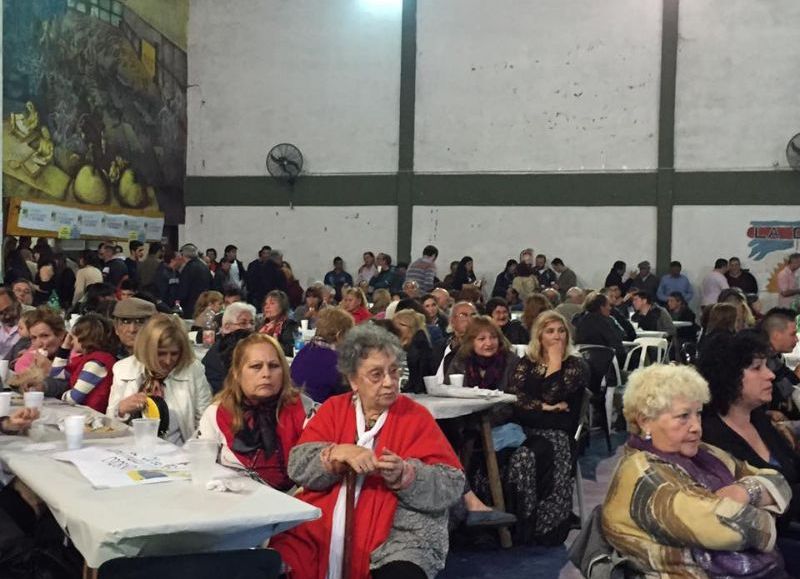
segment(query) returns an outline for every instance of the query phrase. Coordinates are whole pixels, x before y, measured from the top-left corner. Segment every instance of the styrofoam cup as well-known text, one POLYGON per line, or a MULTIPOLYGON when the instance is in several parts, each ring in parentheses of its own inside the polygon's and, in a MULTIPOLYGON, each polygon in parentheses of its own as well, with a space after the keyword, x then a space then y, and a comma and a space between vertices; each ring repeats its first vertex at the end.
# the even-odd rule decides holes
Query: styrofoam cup
POLYGON ((134 432, 136 453, 143 456, 151 455, 155 448, 160 420, 156 419, 142 418, 132 419, 134 432))
POLYGON ((68 450, 75 450, 81 448, 84 436, 85 426, 85 417, 82 415, 73 415, 65 417, 64 421, 64 431, 68 450))
POLYGON ((429 392, 434 389, 438 386, 438 381, 436 376, 426 376, 422 378, 426 388, 429 392))
POLYGON ((44 392, 38 391, 28 391, 23 394, 24 404, 25 408, 28 408, 40 410, 43 405, 44 396, 44 392))
POLYGON ((301 329, 304 331, 308 330, 309 321, 306 319, 304 319, 300 321, 301 329))
POLYGON ((0 392, 0 417, 9 416, 10 414, 11 392, 0 392))
POLYGON ((9 369, 9 360, 0 360, 0 382, 1 380, 4 385, 7 381, 9 369))
POLYGON ((449 377, 450 385, 457 387, 463 387, 464 378, 464 374, 451 374, 449 377))

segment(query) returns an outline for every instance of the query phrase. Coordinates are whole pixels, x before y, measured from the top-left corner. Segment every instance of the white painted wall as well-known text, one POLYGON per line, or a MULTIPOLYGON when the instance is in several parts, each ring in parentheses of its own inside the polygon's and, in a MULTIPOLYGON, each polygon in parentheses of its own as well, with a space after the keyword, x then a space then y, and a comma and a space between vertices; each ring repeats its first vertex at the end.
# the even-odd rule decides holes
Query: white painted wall
POLYGON ((744 268, 749 269, 758 280, 765 308, 775 304, 776 294, 765 291, 772 276, 788 254, 798 250, 798 242, 790 246, 761 254, 753 250, 758 249, 746 234, 753 221, 764 222, 776 221, 800 226, 800 206, 746 206, 675 206, 673 214, 672 257, 682 262, 684 271, 695 287, 699 286, 703 278, 713 267, 714 261, 718 258, 740 257, 744 268))
POLYGON ((258 250, 265 244, 283 250, 285 260, 292 264, 294 274, 304 288, 312 281, 323 279, 325 272, 332 270, 332 259, 338 255, 345 260, 346 270, 355 276, 365 250, 389 253, 396 261, 397 211, 393 206, 356 207, 296 207, 292 209, 284 207, 186 207, 186 224, 180 227, 179 233, 182 243, 194 242, 203 250, 213 246, 221 257, 225 245, 234 244, 239 248, 238 255, 245 265, 257 257, 258 250))
POLYGON ((559 257, 577 274, 579 282, 588 288, 600 288, 614 261, 622 259, 630 266, 646 258, 655 264, 656 246, 656 207, 450 207, 416 206, 414 210, 412 257, 420 256, 425 245, 434 243, 441 253, 437 261, 440 279, 447 274, 450 262, 469 254, 473 259, 476 276, 485 278, 491 291, 496 276, 510 258, 518 259, 521 250, 531 246, 536 253, 543 253, 550 259, 559 257))
POLYGON ((795 0, 772 0, 765 2, 746 0, 691 0, 680 4, 680 32, 677 87, 675 157, 676 168, 687 170, 752 169, 786 166, 785 147, 791 136, 800 131, 800 73, 800 51, 796 50, 800 25, 800 4, 795 0))
POLYGON ((418 38, 415 165, 418 171, 524 171, 649 169, 657 165, 657 125, 661 31, 661 2, 634 0, 537 0, 500 0, 488 4, 483 0, 437 0, 418 3, 418 38))
POLYGON ((188 132, 187 175, 264 175, 266 154, 273 145, 286 141, 296 144, 305 156, 305 173, 393 172, 397 167, 398 111, 399 102, 401 18, 400 3, 385 3, 384 9, 373 9, 363 0, 238 0, 224 3, 217 0, 192 0, 188 34, 188 132))

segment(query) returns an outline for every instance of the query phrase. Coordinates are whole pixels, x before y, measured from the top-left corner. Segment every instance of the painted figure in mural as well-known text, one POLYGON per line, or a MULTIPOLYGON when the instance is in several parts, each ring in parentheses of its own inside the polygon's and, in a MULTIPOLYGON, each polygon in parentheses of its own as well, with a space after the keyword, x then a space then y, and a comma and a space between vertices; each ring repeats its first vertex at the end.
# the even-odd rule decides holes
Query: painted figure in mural
POLYGON ((26 111, 21 113, 10 113, 10 128, 11 134, 18 136, 24 140, 33 135, 33 134, 39 126, 39 114, 34 104, 30 100, 26 104, 26 111))
POLYGON ((54 145, 49 130, 44 125, 41 129, 41 137, 37 148, 23 165, 25 169, 32 177, 36 178, 46 166, 52 162, 54 154, 54 145))

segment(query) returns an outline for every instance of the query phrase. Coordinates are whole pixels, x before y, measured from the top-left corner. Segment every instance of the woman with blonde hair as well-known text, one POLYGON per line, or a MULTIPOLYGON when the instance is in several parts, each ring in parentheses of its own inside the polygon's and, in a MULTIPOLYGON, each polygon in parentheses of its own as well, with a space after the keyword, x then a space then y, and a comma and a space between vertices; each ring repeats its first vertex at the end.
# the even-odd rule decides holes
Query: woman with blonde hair
POLYGON ((479 316, 471 319, 461 343, 458 353, 448 369, 446 380, 449 384, 449 376, 453 374, 464 374, 464 386, 491 389, 506 390, 511 376, 519 360, 499 327, 489 316, 479 316))
POLYGON ((349 288, 342 291, 342 298, 340 306, 346 311, 352 315, 357 325, 369 320, 372 316, 368 309, 368 304, 365 296, 363 292, 360 288, 349 288))
POLYGON ((637 571, 649 577, 709 577, 786 578, 783 560, 775 548, 776 534, 775 515, 786 511, 792 494, 785 479, 774 469, 757 469, 719 449, 701 442, 703 431, 701 417, 703 406, 711 400, 707 383, 693 367, 655 364, 635 372, 630 377, 623 398, 623 410, 630 434, 623 456, 614 473, 602 510, 602 531, 610 544, 633 563, 637 571))
POLYGON ((159 435, 176 444, 182 444, 194 434, 198 421, 211 401, 211 389, 206 379, 203 365, 196 359, 181 321, 167 314, 156 314, 150 318, 138 333, 134 346, 134 354, 116 363, 113 369, 114 374, 107 412, 108 416, 127 422, 141 415, 160 419, 159 435))
POLYGON ((222 445, 221 464, 253 473, 272 487, 282 491, 290 489, 293 485, 287 474, 287 464, 290 451, 297 441, 302 431, 306 415, 298 390, 292 384, 288 363, 278 342, 270 336, 262 334, 252 334, 238 343, 234 351, 231 367, 222 390, 202 415, 197 435, 199 439, 213 440, 222 445))
POLYGON ((507 498, 518 520, 515 532, 519 542, 552 545, 563 543, 570 529, 572 510, 572 472, 574 461, 574 434, 580 419, 581 400, 589 383, 589 369, 583 358, 577 355, 571 341, 569 323, 555 310, 547 310, 539 314, 532 328, 528 354, 517 364, 506 391, 518 396, 513 408, 514 422, 522 426, 527 439, 510 457, 504 471, 507 498))
POLYGON ((374 291, 372 295, 373 305, 370 309, 370 313, 376 316, 382 316, 388 306, 392 301, 392 296, 388 289, 381 288, 374 291))
POLYGON ((393 315, 391 323, 397 332, 402 346, 406 354, 406 371, 401 379, 401 387, 405 392, 425 393, 424 377, 435 373, 434 355, 426 325, 425 315, 413 309, 402 309, 393 315))

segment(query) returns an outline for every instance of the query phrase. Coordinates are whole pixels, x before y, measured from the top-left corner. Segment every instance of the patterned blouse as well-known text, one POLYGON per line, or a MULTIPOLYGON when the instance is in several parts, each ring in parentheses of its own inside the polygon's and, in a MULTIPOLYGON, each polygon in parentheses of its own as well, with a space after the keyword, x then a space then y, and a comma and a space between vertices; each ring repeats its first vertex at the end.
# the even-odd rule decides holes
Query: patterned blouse
POLYGON ((525 357, 518 363, 508 385, 507 392, 517 396, 517 401, 514 406, 515 421, 530 428, 564 430, 572 433, 577 426, 583 393, 589 384, 589 370, 585 360, 576 356, 569 356, 562 364, 562 369, 546 377, 547 366, 525 357), (568 411, 542 411, 542 404, 554 405, 561 402, 567 402, 568 411))

